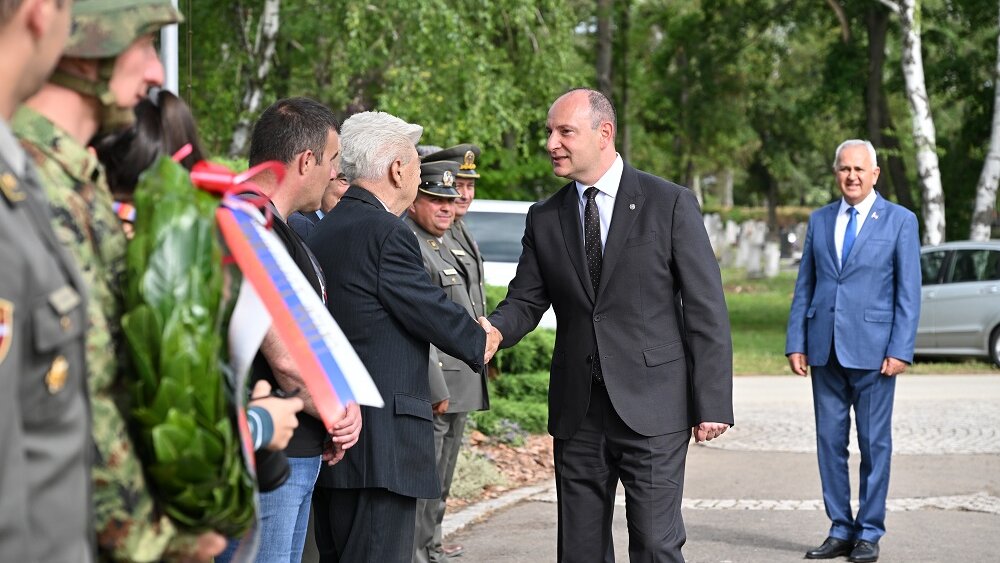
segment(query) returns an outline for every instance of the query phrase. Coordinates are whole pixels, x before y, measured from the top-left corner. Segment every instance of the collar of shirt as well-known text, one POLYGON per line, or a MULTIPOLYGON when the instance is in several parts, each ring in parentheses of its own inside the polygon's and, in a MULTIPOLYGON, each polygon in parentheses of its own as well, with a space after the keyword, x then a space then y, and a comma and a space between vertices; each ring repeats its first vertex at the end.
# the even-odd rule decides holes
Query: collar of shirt
MULTIPOLYGON (((865 220, 868 216, 877 198, 877 192, 873 189, 866 198, 854 206, 857 211, 856 226, 859 232, 865 220)), ((839 215, 847 216, 847 209, 852 206, 849 204, 842 198, 839 210, 839 215)))
POLYGON ((99 163, 95 155, 82 146, 66 132, 44 116, 27 107, 22 106, 15 114, 12 124, 16 134, 24 140, 30 143, 39 151, 62 167, 69 176, 84 183, 93 182, 99 167, 99 163))
MULTIPOLYGON (((834 240, 838 261, 842 259, 843 245, 849 217, 847 210, 851 206, 842 198, 835 224, 835 233, 834 240)), ((874 189, 865 199, 854 206, 857 211, 856 222, 856 229, 855 234, 859 233, 877 198, 878 197, 874 189)))
POLYGON ((6 121, 0 118, 0 153, 17 177, 23 177, 26 165, 26 158, 22 149, 6 121))
POLYGON ((325 214, 322 209, 319 209, 315 212, 318 218, 318 219, 322 219, 325 215, 325 214))
MULTIPOLYGON (((602 249, 606 242, 612 218, 615 198, 620 185, 623 172, 623 161, 620 154, 616 154, 616 159, 605 173, 593 186, 597 188, 599 192, 595 199, 600 214, 602 249)), ((589 186, 576 181, 576 187, 578 195, 581 229, 584 223, 584 216, 587 199, 584 193, 589 186)))

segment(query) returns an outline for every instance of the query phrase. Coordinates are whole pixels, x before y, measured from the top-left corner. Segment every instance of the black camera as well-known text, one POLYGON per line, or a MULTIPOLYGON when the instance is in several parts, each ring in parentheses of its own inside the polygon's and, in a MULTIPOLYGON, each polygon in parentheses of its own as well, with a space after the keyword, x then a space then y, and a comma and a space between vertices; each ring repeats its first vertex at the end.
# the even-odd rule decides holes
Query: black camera
POLYGON ((287 458, 283 451, 273 451, 265 449, 261 449, 255 452, 256 467, 258 486, 260 492, 267 492, 275 490, 283 484, 288 478, 290 474, 290 470, 287 458))

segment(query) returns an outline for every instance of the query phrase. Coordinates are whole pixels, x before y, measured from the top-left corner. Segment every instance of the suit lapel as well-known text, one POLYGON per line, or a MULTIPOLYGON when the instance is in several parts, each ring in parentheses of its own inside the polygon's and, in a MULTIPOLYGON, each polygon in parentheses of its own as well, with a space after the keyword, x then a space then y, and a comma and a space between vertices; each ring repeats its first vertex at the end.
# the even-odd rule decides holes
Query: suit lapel
POLYGON ((575 186, 575 181, 571 183, 563 189, 563 202, 559 209, 560 224, 563 234, 568 256, 576 271, 580 280, 592 302, 596 300, 589 274, 585 264, 585 255, 580 216, 578 196, 575 186))
POLYGON ((834 266, 835 271, 841 271, 840 262, 836 249, 835 240, 835 228, 837 216, 839 209, 839 201, 828 207, 829 211, 823 215, 826 222, 825 230, 829 254, 834 266))
POLYGON ((615 198, 612 219, 606 241, 603 255, 601 281, 599 287, 601 293, 606 287, 621 255, 626 241, 636 218, 642 210, 643 196, 635 169, 625 163, 618 192, 615 198))

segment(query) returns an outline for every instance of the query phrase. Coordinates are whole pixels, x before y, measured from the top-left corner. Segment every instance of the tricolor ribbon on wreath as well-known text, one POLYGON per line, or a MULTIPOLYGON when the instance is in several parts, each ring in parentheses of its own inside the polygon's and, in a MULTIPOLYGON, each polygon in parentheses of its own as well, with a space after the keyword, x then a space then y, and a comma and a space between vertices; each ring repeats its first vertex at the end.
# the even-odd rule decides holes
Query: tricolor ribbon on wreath
MULTIPOLYGON (((237 323, 240 310, 234 311, 234 320, 230 325, 230 349, 248 341, 233 331, 257 330, 261 339, 268 326, 273 326, 290 353, 325 426, 329 428, 337 422, 348 401, 375 407, 384 407, 384 401, 364 365, 320 298, 295 264, 276 235, 269 230, 270 214, 261 212, 255 204, 267 201, 262 195, 259 201, 237 197, 237 194, 260 193, 250 180, 263 170, 272 170, 281 180, 284 170, 279 162, 264 162, 238 175, 220 165, 203 161, 195 165, 190 175, 194 186, 223 196, 216 214, 217 224, 232 258, 249 284, 243 284, 237 307, 246 306, 250 311, 266 312, 272 323, 262 322, 259 318, 253 323, 237 323)), ((260 344, 255 335, 248 339, 260 344)))

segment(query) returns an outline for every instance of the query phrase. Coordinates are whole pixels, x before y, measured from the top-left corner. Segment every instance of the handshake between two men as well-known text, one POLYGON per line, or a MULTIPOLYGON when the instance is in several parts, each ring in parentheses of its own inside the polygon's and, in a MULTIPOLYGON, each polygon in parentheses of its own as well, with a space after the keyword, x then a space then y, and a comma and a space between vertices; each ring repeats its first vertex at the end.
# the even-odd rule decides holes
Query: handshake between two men
POLYGON ((477 319, 480 325, 486 333, 487 337, 484 358, 484 364, 488 364, 497 351, 503 338, 501 333, 494 327, 486 317, 481 316, 477 319))

